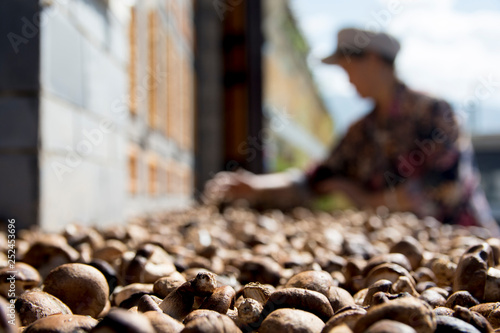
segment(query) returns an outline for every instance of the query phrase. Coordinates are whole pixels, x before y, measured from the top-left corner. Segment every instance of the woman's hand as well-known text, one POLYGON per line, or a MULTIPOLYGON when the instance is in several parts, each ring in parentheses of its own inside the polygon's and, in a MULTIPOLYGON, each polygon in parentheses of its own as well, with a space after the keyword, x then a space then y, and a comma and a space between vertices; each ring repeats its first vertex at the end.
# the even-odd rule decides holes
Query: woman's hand
POLYGON ((207 203, 233 202, 239 200, 246 200, 250 205, 254 204, 257 198, 257 190, 255 186, 256 179, 256 175, 250 172, 243 170, 235 172, 220 172, 215 175, 215 177, 208 181, 205 187, 203 200, 207 203))

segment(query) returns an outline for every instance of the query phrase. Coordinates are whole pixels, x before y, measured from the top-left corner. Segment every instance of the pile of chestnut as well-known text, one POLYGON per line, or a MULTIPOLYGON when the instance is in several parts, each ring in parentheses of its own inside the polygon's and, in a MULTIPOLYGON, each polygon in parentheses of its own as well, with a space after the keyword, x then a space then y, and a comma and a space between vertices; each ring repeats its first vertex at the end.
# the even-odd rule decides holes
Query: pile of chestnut
POLYGON ((68 225, 59 233, 48 233, 35 229, 17 231, 16 237, 16 264, 9 266, 7 233, 0 233, 0 332, 261 332, 375 333, 390 332, 500 332, 500 241, 483 228, 468 228, 443 224, 432 218, 419 219, 410 213, 389 213, 384 207, 372 212, 347 210, 330 213, 298 208, 288 212, 273 210, 259 212, 239 207, 198 206, 189 209, 130 220, 126 225, 98 226, 68 225))

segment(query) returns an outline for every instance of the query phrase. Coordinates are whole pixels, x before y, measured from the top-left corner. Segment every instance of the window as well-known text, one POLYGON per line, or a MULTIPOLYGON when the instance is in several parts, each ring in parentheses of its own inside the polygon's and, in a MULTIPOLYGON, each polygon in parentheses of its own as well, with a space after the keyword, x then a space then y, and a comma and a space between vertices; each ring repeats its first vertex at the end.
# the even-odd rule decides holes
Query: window
POLYGON ((177 144, 181 143, 182 124, 183 104, 183 87, 182 76, 183 74, 181 50, 180 45, 176 44, 176 40, 170 35, 168 47, 168 67, 167 71, 168 83, 168 134, 177 144))
POLYGON ((175 179, 174 172, 175 168, 173 165, 173 161, 169 161, 166 166, 166 171, 167 175, 166 179, 167 183, 167 193, 170 194, 174 193, 175 192, 174 187, 174 177, 175 179))
POLYGON ((133 195, 137 194, 138 190, 138 182, 137 153, 134 149, 129 152, 128 167, 129 165, 129 193, 133 194, 133 195))
POLYGON ((157 194, 157 184, 158 186, 157 177, 158 177, 157 172, 157 163, 156 158, 152 157, 151 156, 148 162, 148 167, 149 187, 148 185, 149 193, 152 197, 153 196, 157 194))
POLYGON ((183 147, 188 150, 193 149, 193 132, 194 116, 193 111, 194 105, 193 101, 194 97, 193 90, 193 72, 189 61, 184 61, 183 71, 184 69, 183 78, 183 97, 184 101, 183 106, 184 111, 183 114, 183 131, 182 135, 183 143, 183 147))
POLYGON ((149 109, 148 116, 148 123, 150 127, 155 128, 157 124, 157 94, 158 88, 157 75, 158 77, 157 68, 157 15, 155 11, 150 11, 148 17, 148 37, 149 43, 148 50, 149 48, 148 80, 148 105, 149 109))
POLYGON ((183 191, 182 193, 187 196, 189 196, 191 195, 192 183, 192 172, 190 168, 186 165, 183 169, 184 169, 183 176, 183 191))
POLYGON ((159 180, 161 183, 161 189, 162 195, 164 195, 168 194, 168 175, 169 173, 168 168, 168 164, 166 163, 164 163, 161 172, 162 176, 160 180, 159 180))

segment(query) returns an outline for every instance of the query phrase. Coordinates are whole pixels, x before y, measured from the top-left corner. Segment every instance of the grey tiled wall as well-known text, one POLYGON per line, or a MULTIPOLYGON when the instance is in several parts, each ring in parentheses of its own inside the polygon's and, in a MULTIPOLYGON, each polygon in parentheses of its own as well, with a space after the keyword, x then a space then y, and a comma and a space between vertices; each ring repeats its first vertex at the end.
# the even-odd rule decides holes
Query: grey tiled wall
POLYGON ((40 25, 38 0, 5 0, 0 2, 0 59, 0 222, 9 219, 16 219, 17 228, 23 228, 36 223, 38 216, 39 178, 37 152, 39 141, 38 123, 39 117, 38 109, 39 103, 38 93, 39 89, 39 31, 40 25))
POLYGON ((37 91, 39 86, 39 81, 38 77, 39 69, 39 28, 40 28, 38 0, 1 0, 0 5, 0 50, 0 91, 23 92, 30 92, 37 91))

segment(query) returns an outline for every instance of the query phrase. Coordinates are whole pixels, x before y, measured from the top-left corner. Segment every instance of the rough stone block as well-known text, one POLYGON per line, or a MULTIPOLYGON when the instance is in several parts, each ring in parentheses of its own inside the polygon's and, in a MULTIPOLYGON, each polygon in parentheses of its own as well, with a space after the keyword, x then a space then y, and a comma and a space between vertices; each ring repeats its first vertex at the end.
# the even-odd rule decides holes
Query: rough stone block
POLYGON ((45 10, 42 15, 43 22, 44 22, 41 41, 41 48, 42 52, 41 59, 41 77, 43 89, 79 106, 84 106, 84 93, 83 89, 85 76, 83 72, 82 41, 82 37, 79 31, 75 27, 65 12, 60 11, 56 8, 49 12, 45 10))
POLYGON ((2 0, 0 4, 0 41, 0 91, 37 91, 39 87, 40 28, 40 10, 38 0, 2 0))
POLYGON ((30 155, 16 154, 0 154, 0 220, 15 219, 16 229, 19 230, 36 224, 38 215, 38 194, 39 190, 38 179, 38 160, 35 154, 30 155))
POLYGON ((23 149, 36 149, 38 144, 38 98, 32 97, 0 97, 0 151, 8 150, 13 151, 23 149))

